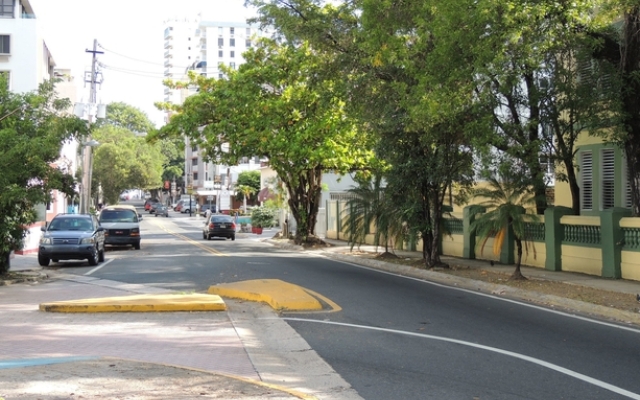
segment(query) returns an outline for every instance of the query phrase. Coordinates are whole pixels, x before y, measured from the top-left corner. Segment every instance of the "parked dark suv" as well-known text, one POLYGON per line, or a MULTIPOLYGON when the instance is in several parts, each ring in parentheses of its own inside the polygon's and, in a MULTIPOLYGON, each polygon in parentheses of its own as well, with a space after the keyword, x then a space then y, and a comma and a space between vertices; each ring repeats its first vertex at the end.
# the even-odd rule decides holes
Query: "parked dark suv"
POLYGON ((104 261, 104 244, 105 240, 104 229, 99 223, 96 217, 90 214, 58 214, 46 225, 41 228, 43 232, 40 242, 38 253, 38 261, 41 266, 48 266, 50 261, 57 262, 61 260, 78 260, 87 259, 90 265, 95 266, 100 262, 104 261))

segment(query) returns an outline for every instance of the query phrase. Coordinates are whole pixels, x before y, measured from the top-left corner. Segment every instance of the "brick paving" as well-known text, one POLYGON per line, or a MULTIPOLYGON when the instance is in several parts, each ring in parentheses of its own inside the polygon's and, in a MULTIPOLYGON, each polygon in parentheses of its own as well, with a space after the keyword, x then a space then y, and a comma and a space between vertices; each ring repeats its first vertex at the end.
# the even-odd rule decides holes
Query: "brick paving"
POLYGON ((63 280, 27 286, 23 284, 3 287, 0 293, 0 313, 3 323, 3 339, 0 343, 0 361, 39 358, 77 356, 113 357, 199 369, 207 371, 234 375, 256 380, 260 379, 227 313, 223 312, 118 313, 78 314, 48 313, 39 311, 38 306, 42 302, 125 295, 132 294, 132 289, 142 293, 146 290, 128 287, 126 292, 120 289, 113 282, 85 279, 84 283, 63 280))

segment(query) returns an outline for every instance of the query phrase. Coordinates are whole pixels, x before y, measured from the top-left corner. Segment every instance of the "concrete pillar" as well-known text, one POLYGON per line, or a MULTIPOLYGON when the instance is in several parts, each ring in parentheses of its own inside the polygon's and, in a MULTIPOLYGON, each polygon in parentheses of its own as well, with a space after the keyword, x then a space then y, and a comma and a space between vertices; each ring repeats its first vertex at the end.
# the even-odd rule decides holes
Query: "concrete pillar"
POLYGON ((552 271, 562 271, 561 258, 562 260, 561 247, 563 238, 562 235, 562 227, 560 223, 561 218, 565 215, 573 215, 573 212, 571 208, 558 206, 551 206, 546 209, 544 214, 545 234, 545 242, 546 252, 545 269, 552 271))
POLYGON ((605 210, 601 212, 601 238, 602 260, 602 269, 601 276, 607 278, 613 278, 617 279, 621 278, 621 252, 623 245, 623 232, 620 226, 620 219, 631 216, 631 211, 623 208, 615 208, 605 210))

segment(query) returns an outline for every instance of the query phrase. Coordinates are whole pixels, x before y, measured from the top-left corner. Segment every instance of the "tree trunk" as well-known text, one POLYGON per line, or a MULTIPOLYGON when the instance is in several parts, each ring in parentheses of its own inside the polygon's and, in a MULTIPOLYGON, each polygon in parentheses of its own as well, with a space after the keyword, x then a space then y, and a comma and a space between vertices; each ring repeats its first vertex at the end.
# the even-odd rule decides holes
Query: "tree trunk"
POLYGON ((11 251, 7 252, 0 252, 0 275, 4 274, 8 272, 10 268, 10 265, 11 251))
POLYGON ((522 275, 521 271, 522 249, 522 241, 519 237, 515 239, 516 243, 517 253, 516 264, 516 268, 512 276, 511 275, 511 279, 516 280, 526 280, 527 278, 522 275))
POLYGON ((574 215, 580 215, 580 189, 578 183, 574 163, 573 165, 573 160, 565 161, 565 165, 567 172, 567 179, 569 184, 572 200, 572 208, 574 215))
POLYGON ((288 203, 291 209, 291 213, 297 222, 296 233, 294 240, 296 244, 302 244, 306 242, 310 236, 314 235, 321 191, 322 175, 322 171, 318 169, 307 170, 306 173, 295 176, 287 174, 281 174, 283 182, 287 188, 289 195, 288 203))

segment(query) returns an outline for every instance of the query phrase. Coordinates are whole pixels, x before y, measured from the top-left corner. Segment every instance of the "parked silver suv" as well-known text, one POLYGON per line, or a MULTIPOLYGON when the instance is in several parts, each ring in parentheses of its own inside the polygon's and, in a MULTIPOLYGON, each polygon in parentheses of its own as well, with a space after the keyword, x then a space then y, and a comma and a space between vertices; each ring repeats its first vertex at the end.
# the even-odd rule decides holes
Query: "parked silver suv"
POLYGON ((100 262, 104 261, 104 228, 99 223, 95 216, 90 214, 58 214, 46 225, 41 228, 43 233, 40 242, 38 253, 38 261, 41 266, 48 266, 50 261, 57 262, 61 260, 78 260, 87 259, 90 265, 95 266, 100 262))

